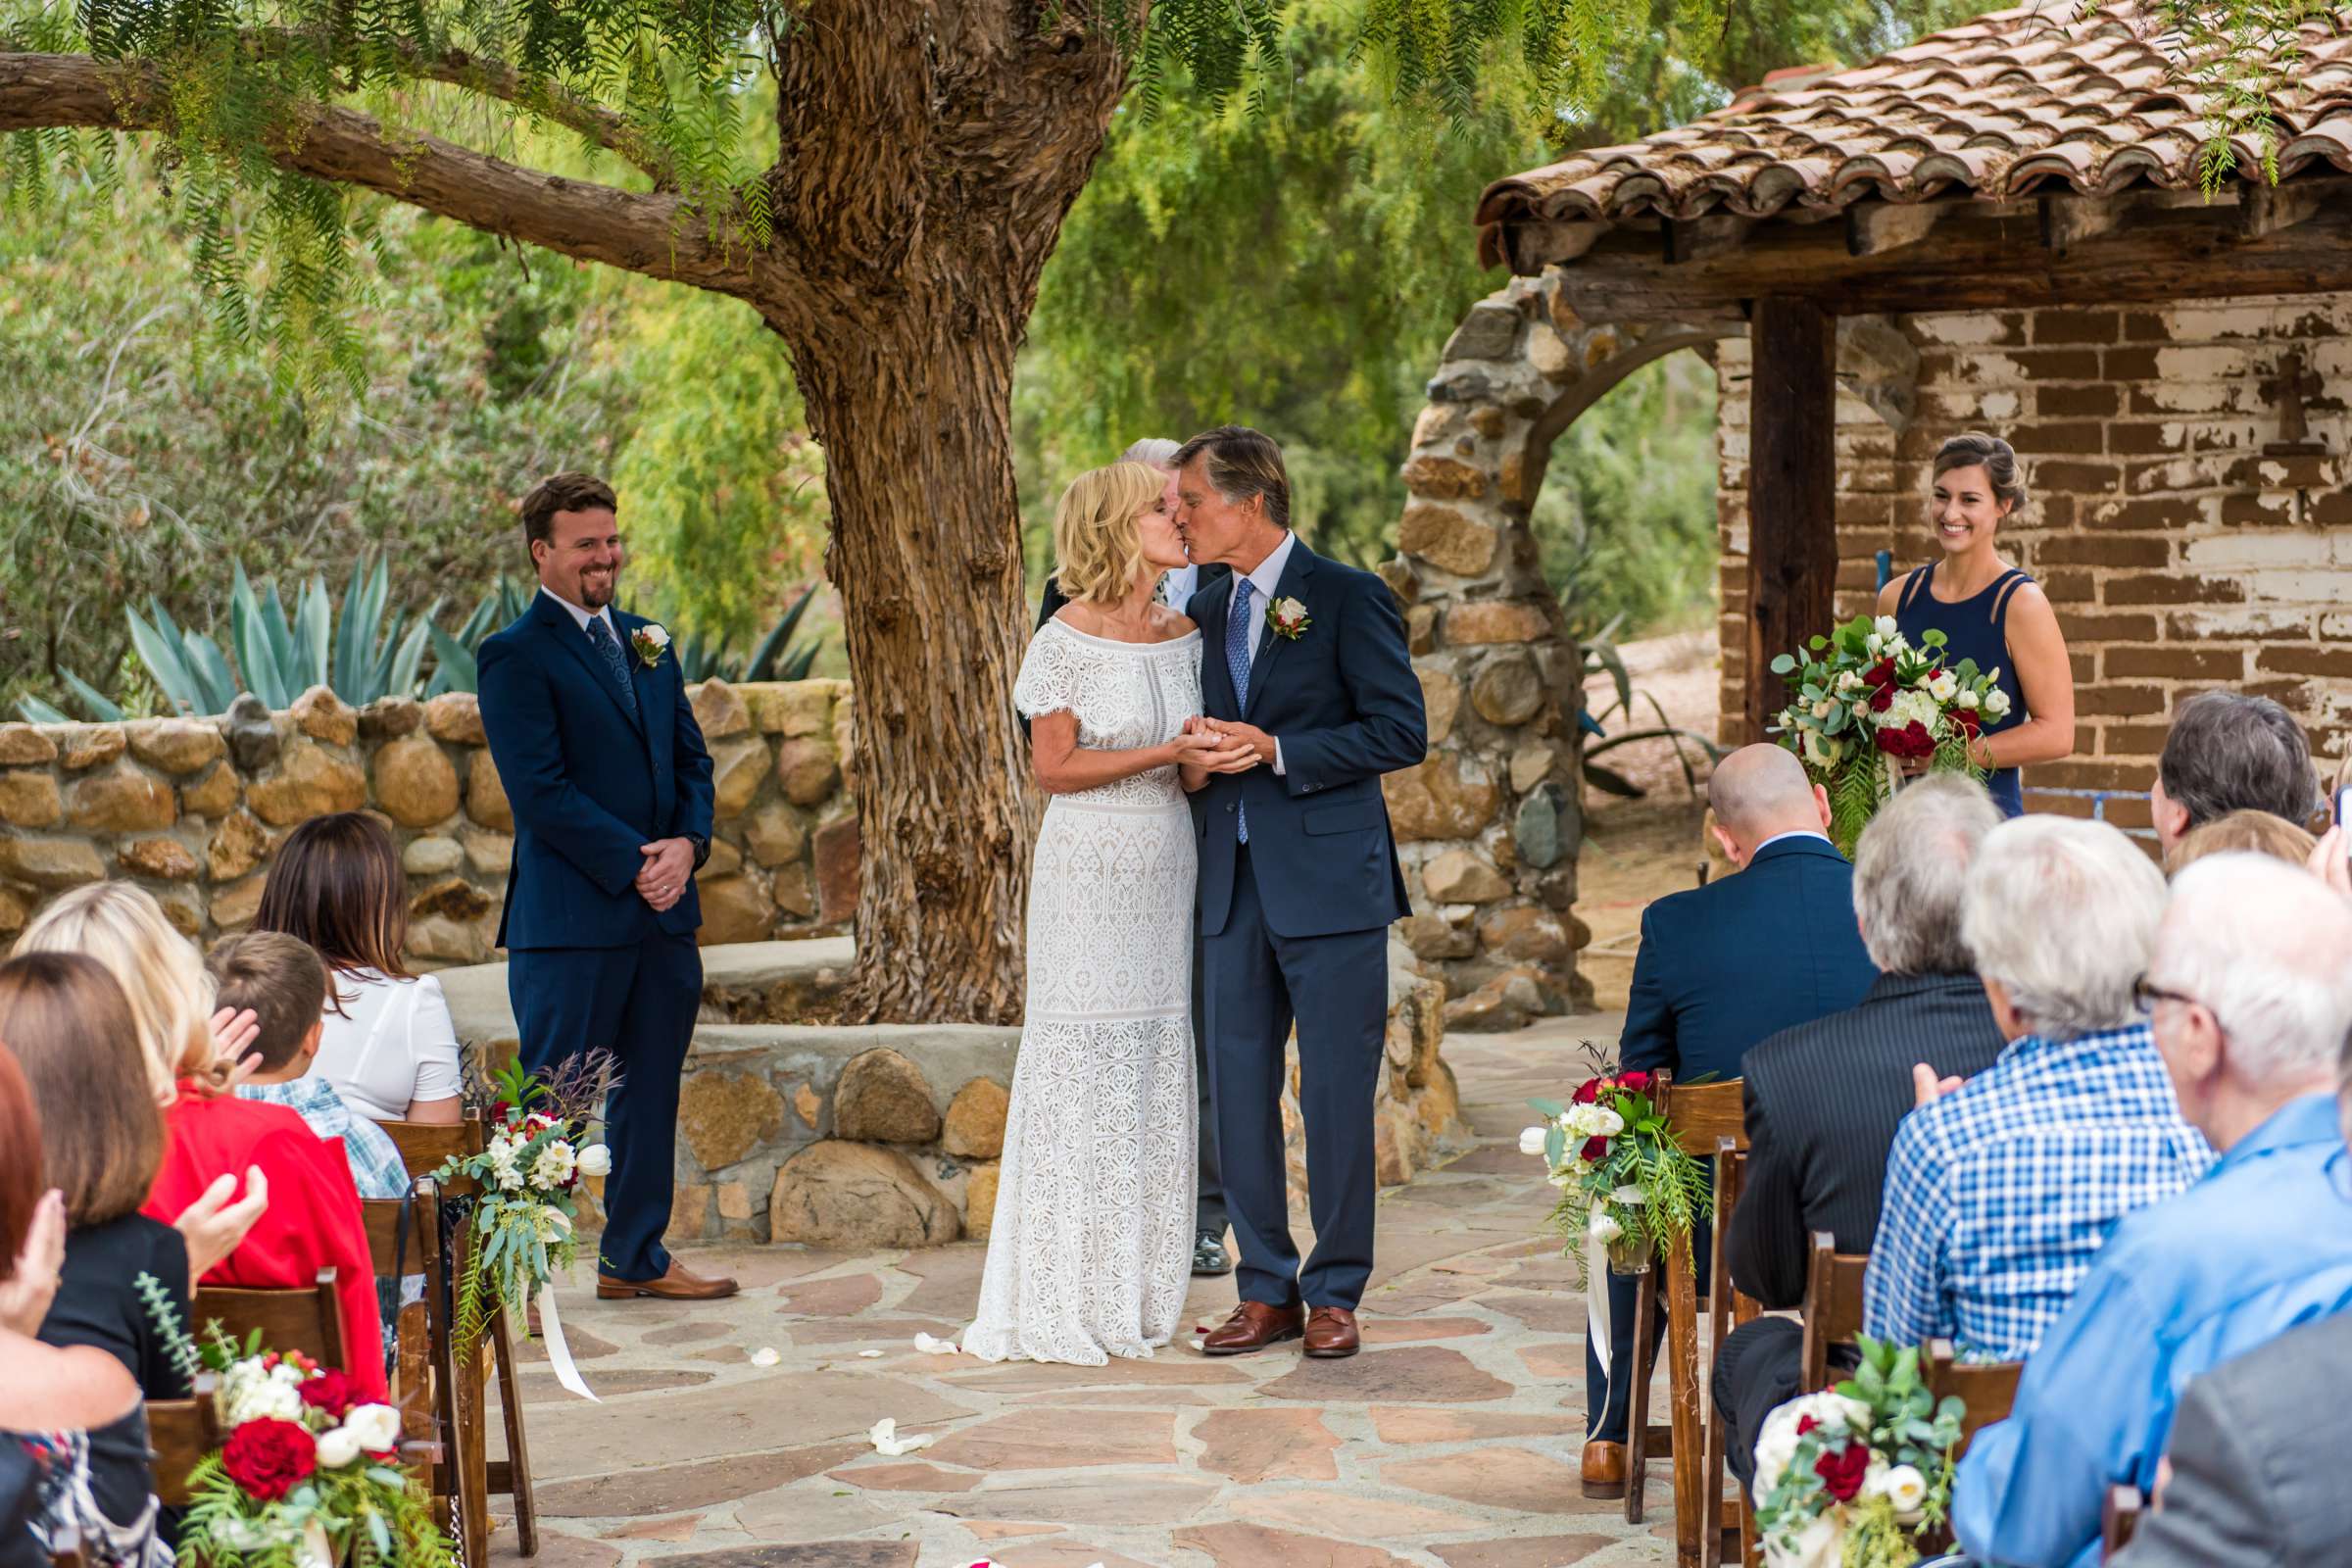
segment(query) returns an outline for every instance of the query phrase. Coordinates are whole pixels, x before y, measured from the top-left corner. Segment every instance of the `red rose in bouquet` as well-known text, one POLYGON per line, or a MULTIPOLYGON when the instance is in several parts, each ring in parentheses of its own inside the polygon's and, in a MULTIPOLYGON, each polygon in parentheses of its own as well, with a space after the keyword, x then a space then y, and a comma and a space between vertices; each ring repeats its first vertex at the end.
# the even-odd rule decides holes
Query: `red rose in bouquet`
POLYGON ((1587 1139, 1580 1152, 1580 1157, 1587 1162, 1596 1162, 1607 1154, 1608 1139, 1599 1135, 1587 1139))
POLYGON ((1637 1069, 1622 1073, 1617 1080, 1618 1087, 1634 1093, 1646 1093, 1652 1088, 1653 1076, 1649 1071, 1637 1069))
POLYGON ((1850 1501, 1859 1493, 1867 1474, 1871 1453, 1866 1444, 1853 1440, 1842 1449, 1835 1453, 1825 1451, 1816 1460, 1815 1471, 1832 1496, 1840 1502, 1850 1501))
POLYGON ((346 1373, 339 1369, 329 1368, 298 1385, 296 1390, 305 1406, 321 1410, 332 1419, 339 1421, 359 1399, 357 1392, 346 1373))
POLYGON ((1597 1099, 1603 1080, 1597 1077, 1586 1080, 1575 1092, 1572 1098, 1572 1103, 1584 1104, 1594 1102, 1597 1099))
POLYGON ((242 1422, 229 1436, 222 1450, 222 1465, 229 1478, 252 1496, 267 1501, 277 1501, 317 1470, 316 1444, 312 1434, 298 1423, 270 1417, 242 1422))
POLYGON ((1923 723, 1915 719, 1900 729, 1882 727, 1875 731, 1875 743, 1882 752, 1901 760, 1923 759, 1933 756, 1936 748, 1934 738, 1923 723))
POLYGON ((1949 710, 1949 716, 1971 739, 1981 731, 1982 717, 1979 710, 1955 707, 1949 710))

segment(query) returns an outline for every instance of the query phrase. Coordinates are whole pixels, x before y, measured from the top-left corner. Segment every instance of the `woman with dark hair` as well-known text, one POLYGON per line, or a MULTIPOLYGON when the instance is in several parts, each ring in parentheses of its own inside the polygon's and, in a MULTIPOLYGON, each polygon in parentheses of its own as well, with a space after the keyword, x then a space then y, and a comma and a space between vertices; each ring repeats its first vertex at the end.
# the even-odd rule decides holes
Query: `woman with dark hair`
POLYGON ((128 1000, 105 965, 83 955, 41 951, 0 964, 0 1038, 8 1041, 24 1073, 43 1131, 44 1182, 62 1193, 69 1229, 58 1294, 38 1331, 43 1343, 62 1348, 84 1346, 104 1350, 129 1369, 150 1400, 185 1397, 184 1380, 169 1358, 133 1281, 143 1272, 154 1277, 186 1321, 191 1275, 188 1248, 179 1230, 141 1213, 164 1155, 164 1118, 149 1090, 147 1067, 128 1000))
POLYGON ((1946 440, 1935 459, 1929 517, 1943 558, 1888 582, 1879 595, 1878 615, 1889 617, 1914 648, 1929 629, 1944 633, 1947 664, 1971 658, 1981 671, 1997 671, 1996 684, 2009 703, 2000 718, 1986 718, 1969 748, 1972 760, 1990 771, 1985 787, 2007 816, 2023 812, 2020 766, 2062 760, 2074 749, 2075 708, 2072 669, 2057 616, 2041 587, 1998 553, 1999 529, 2028 500, 2017 456, 2007 442, 1981 432, 1966 432, 1946 440))
POLYGON ((58 1286, 67 1234, 67 1204, 60 1191, 42 1188, 42 1132, 31 1093, 13 1054, 0 1044, 0 1563, 45 1562, 72 1545, 92 1568, 162 1568, 172 1561, 172 1549, 159 1539, 141 1392, 126 1369, 102 1349, 81 1346, 59 1349, 34 1338, 58 1286))
POLYGON ((410 972, 401 956, 408 930, 408 886, 397 847, 380 820, 362 812, 343 812, 308 819, 287 835, 269 872, 254 928, 290 934, 316 949, 329 965, 331 989, 314 1073, 330 1084, 349 1108, 369 1119, 454 1123, 462 1115, 460 1051, 446 1001, 436 978, 410 972))

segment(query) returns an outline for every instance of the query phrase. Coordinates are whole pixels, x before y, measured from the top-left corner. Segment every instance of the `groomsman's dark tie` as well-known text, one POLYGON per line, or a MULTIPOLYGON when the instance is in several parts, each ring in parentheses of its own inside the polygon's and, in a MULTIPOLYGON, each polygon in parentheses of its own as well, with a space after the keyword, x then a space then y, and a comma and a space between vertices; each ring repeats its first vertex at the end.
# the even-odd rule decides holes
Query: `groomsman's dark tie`
POLYGON ((616 682, 623 706, 633 718, 639 710, 627 660, 603 615, 591 617, 586 625, 589 638, 616 682))
MULTIPOLYGON (((1250 611, 1253 583, 1246 576, 1240 579, 1227 623, 1225 652, 1238 702, 1246 710, 1250 667, 1250 640, 1255 628, 1250 611)), ((1238 839, 1245 845, 1248 841, 1246 809, 1245 805, 1238 810, 1238 839)))

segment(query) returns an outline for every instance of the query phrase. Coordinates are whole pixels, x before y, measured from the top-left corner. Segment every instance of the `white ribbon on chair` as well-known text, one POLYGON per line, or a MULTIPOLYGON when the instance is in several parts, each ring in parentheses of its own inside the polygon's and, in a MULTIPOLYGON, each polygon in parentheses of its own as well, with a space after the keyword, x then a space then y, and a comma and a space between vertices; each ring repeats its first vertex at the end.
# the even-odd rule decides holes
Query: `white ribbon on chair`
POLYGON ((594 1402, 602 1402, 585 1383, 578 1371, 564 1337, 551 1281, 541 1286, 536 1302, 550 1360, 558 1382, 565 1390, 594 1402))
POLYGON ((1609 1291, 1610 1267, 1606 1245, 1589 1232, 1586 1237, 1588 1334, 1588 1343, 1600 1366, 1604 1379, 1610 1375, 1612 1345, 1609 1291))

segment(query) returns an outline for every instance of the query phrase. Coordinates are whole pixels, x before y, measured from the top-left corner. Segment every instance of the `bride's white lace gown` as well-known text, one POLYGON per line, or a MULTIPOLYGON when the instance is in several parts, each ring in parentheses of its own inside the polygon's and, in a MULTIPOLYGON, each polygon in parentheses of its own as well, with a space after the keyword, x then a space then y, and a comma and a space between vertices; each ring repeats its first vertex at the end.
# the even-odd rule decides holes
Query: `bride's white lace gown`
MULTIPOLYGON (((1111 1356, 1145 1357, 1174 1335, 1187 1292, 1193 1240, 1197 1100, 1189 1011, 1197 852, 1190 810, 1173 766, 1050 800, 1035 856, 1027 921, 1025 1023, 1012 1087, 999 1189, 977 1316, 961 1338, 964 1350, 989 1360, 1031 1359, 1099 1365, 1111 1356)), ((1104 640, 1051 619, 1033 636, 1015 685, 1015 704, 1026 716, 1072 710, 1083 748, 1115 751, 1164 743, 1200 710, 1199 633, 1148 646, 1104 640)))

